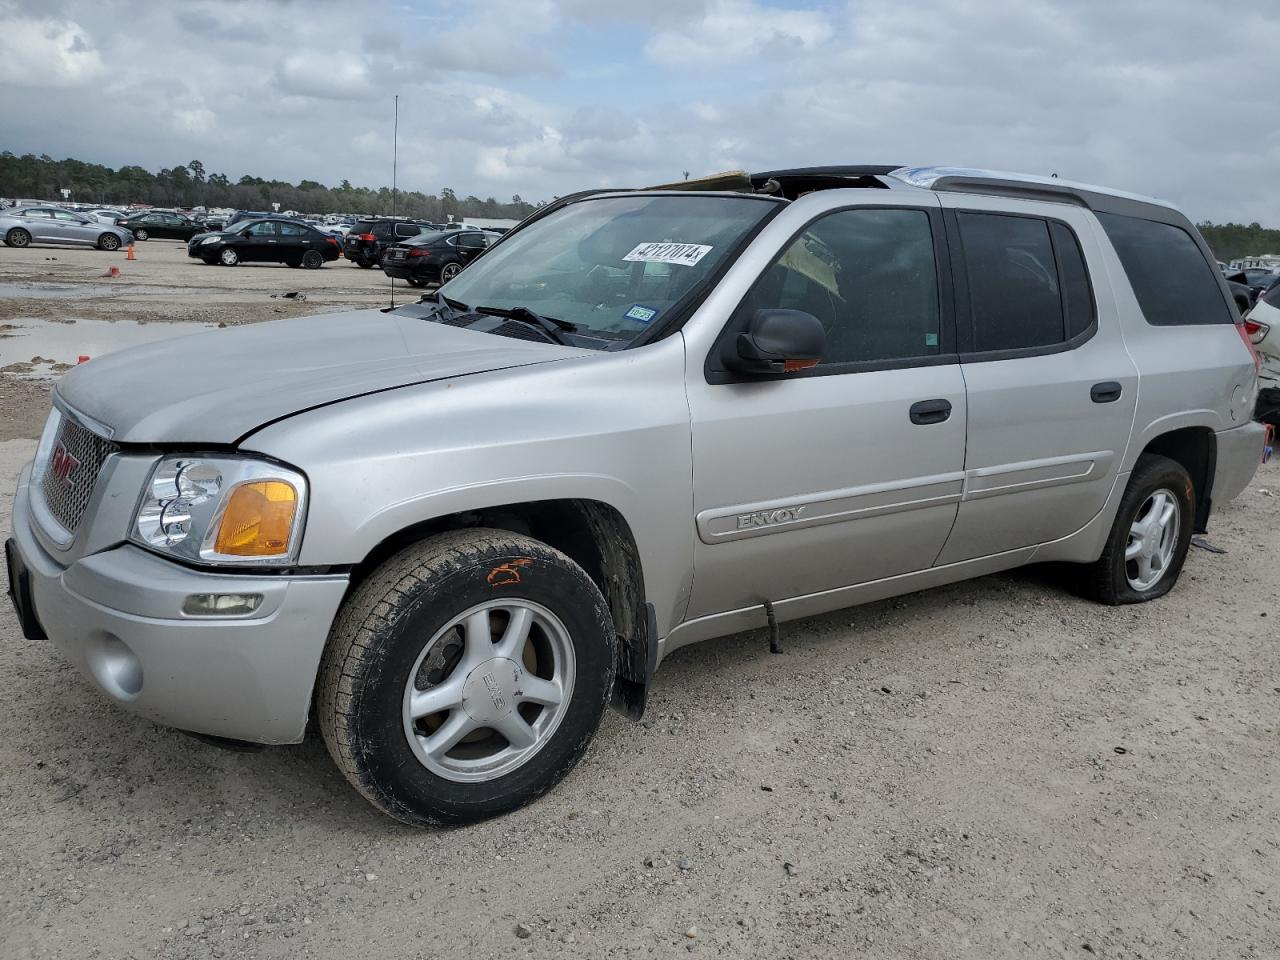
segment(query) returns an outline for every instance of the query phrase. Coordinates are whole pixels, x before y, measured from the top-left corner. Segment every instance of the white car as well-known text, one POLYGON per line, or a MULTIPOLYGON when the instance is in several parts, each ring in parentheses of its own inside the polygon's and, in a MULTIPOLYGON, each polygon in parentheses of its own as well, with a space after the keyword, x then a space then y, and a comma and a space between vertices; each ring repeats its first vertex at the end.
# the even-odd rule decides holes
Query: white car
POLYGON ((1259 356, 1261 364, 1259 371, 1259 397, 1254 419, 1280 427, 1280 284, 1276 284, 1262 296, 1246 316, 1244 322, 1245 331, 1259 356))

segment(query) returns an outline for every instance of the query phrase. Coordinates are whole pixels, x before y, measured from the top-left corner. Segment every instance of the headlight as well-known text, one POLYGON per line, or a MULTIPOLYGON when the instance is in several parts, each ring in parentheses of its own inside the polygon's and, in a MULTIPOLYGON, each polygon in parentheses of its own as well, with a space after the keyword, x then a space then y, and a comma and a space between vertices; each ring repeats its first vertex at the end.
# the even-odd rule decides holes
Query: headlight
POLYGON ((201 245, 204 245, 212 243, 218 242, 221 238, 217 236, 210 236, 205 238, 201 241, 201 245))
POLYGON ((134 520, 131 540, 150 549, 186 561, 208 564, 284 564, 295 560, 304 520, 307 481, 300 473, 272 463, 248 458, 187 456, 163 458, 153 471, 134 520))

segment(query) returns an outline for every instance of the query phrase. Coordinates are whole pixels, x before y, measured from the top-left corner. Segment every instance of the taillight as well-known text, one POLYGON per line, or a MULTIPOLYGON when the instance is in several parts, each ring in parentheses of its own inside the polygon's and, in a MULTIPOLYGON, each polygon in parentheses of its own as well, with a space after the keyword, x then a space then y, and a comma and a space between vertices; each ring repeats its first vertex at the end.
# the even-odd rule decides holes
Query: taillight
MULTIPOLYGON (((1235 326, 1244 344, 1252 357, 1256 372, 1261 372, 1261 358, 1254 346, 1255 341, 1249 331, 1250 321, 1243 321, 1235 324, 1235 326)), ((1267 325, 1258 324, 1259 328, 1267 325)))
POLYGON ((1244 331, 1252 344, 1258 344, 1265 338, 1270 328, 1269 324, 1246 318, 1243 322, 1244 331))
POLYGON ((407 257, 414 258, 428 257, 432 254, 429 249, 418 247, 409 247, 407 257))
POLYGON ((367 242, 373 242, 376 240, 375 236, 371 233, 357 235, 357 239, 367 242))
POLYGON ((338 240, 333 236, 331 235, 326 237, 327 242, 332 244, 336 246, 338 245, 338 240))

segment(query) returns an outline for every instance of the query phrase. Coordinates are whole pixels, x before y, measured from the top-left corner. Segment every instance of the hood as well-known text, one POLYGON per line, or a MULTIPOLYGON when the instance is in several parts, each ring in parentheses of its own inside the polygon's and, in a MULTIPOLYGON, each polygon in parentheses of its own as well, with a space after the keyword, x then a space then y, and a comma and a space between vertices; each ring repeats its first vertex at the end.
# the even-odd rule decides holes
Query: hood
POLYGON ((590 350, 514 339, 451 327, 414 317, 366 310, 296 318, 207 331, 105 355, 73 369, 58 383, 57 394, 74 409, 112 428, 116 441, 144 443, 232 443, 263 424, 321 405, 390 388, 590 354, 590 350))

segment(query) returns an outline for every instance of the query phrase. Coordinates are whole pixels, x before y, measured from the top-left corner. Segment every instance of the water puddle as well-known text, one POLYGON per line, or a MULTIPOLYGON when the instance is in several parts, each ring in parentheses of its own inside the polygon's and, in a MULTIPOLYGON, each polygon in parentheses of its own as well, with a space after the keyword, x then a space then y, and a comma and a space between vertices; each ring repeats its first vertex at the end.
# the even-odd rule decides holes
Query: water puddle
POLYGON ((0 372, 30 377, 43 378, 59 374, 77 363, 80 356, 97 357, 121 349, 217 328, 212 324, 182 323, 140 323, 129 321, 75 320, 62 322, 31 318, 0 322, 0 372))
POLYGON ((33 283, 7 283, 0 283, 0 300, 53 300, 64 299, 77 300, 117 296, 126 292, 136 292, 142 288, 104 285, 33 283))

